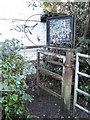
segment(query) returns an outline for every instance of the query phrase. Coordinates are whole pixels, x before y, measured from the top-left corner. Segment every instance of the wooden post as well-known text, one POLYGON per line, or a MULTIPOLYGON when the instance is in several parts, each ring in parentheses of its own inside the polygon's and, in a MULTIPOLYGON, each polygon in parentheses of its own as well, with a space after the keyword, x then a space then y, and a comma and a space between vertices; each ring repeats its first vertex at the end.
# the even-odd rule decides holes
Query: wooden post
POLYGON ((72 74, 73 76, 72 69, 72 60, 73 54, 71 50, 67 50, 69 51, 66 51, 66 55, 65 68, 63 76, 62 87, 63 91, 62 89, 62 96, 64 100, 64 104, 65 104, 69 112, 70 108, 71 97, 71 93, 72 79, 72 74))
POLYGON ((40 82, 40 75, 39 71, 40 61, 40 53, 41 52, 37 51, 37 91, 39 95, 39 89, 38 89, 40 82))

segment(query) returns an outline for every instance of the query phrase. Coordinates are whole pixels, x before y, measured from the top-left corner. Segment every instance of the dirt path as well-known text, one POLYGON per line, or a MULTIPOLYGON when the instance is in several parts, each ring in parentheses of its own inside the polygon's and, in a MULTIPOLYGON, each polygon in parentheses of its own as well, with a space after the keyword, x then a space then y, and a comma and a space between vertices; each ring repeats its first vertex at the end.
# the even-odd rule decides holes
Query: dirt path
POLYGON ((33 93, 35 97, 33 98, 36 100, 32 101, 34 102, 28 105, 29 109, 31 109, 31 113, 41 118, 66 118, 70 116, 66 113, 68 113, 66 109, 64 109, 63 105, 63 101, 51 95, 43 90, 40 89, 40 94, 39 95, 35 93, 33 93))
MULTIPOLYGON (((30 77, 28 77, 27 82, 29 86, 28 94, 29 92, 32 95, 34 95, 34 101, 27 106, 31 114, 36 116, 40 118, 48 118, 44 120, 46 120, 52 118, 57 119, 57 118, 61 119, 62 117, 62 119, 66 118, 70 119, 71 118, 75 119, 74 118, 80 118, 77 120, 82 120, 82 118, 88 120, 89 120, 90 116, 90 115, 89 115, 86 113, 78 109, 77 110, 75 116, 76 117, 73 117, 73 112, 72 114, 73 108, 73 95, 72 98, 71 109, 69 113, 65 108, 62 100, 57 98, 54 96, 53 96, 45 91, 41 89, 39 89, 39 95, 36 88, 36 85, 37 87, 36 83, 32 84, 34 85, 30 85, 33 83, 31 82, 33 79, 31 78, 30 80, 30 77)), ((35 79, 34 79, 34 83, 35 81, 35 79)))
MULTIPOLYGON (((61 119, 62 117, 62 119, 66 118, 68 119, 72 118, 74 119, 72 112, 72 109, 68 114, 68 112, 64 107, 63 101, 62 100, 55 97, 51 95, 43 90, 39 89, 41 90, 39 90, 40 92, 39 96, 36 91, 32 92, 33 96, 34 94, 34 99, 33 103, 29 104, 28 103, 28 108, 29 108, 31 113, 36 116, 40 118, 45 118, 49 119, 50 118, 55 118, 53 119, 57 118, 61 119)), ((77 120, 82 120, 83 117, 84 119, 89 120, 90 116, 83 112, 84 111, 77 110, 77 112, 75 118, 80 118, 77 120)))

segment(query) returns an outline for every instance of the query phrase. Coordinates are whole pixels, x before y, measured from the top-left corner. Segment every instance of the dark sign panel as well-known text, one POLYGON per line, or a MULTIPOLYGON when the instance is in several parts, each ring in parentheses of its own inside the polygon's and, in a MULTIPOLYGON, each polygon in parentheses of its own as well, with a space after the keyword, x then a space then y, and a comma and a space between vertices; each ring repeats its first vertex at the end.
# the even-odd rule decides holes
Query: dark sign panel
POLYGON ((48 45, 60 46, 65 47, 71 47, 69 48, 73 47, 74 41, 74 17, 70 16, 68 16, 64 15, 66 16, 51 17, 47 19, 47 41, 48 45))

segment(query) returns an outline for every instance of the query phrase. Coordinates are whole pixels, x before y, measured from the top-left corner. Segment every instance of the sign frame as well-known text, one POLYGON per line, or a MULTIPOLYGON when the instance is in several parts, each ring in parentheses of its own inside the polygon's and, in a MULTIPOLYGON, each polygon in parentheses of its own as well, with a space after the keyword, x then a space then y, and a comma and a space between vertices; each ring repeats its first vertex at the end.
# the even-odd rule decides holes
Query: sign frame
POLYGON ((68 48, 72 48, 74 47, 75 39, 75 20, 74 16, 70 15, 59 15, 61 16, 48 17, 47 20, 47 45, 51 46, 55 46, 68 48))

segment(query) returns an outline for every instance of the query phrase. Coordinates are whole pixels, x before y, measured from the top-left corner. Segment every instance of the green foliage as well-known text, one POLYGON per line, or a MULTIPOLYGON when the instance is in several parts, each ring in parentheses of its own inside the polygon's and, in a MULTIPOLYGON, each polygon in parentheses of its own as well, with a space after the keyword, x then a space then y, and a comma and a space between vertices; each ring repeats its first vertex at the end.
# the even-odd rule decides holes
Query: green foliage
POLYGON ((90 2, 81 2, 83 3, 79 2, 54 2, 50 3, 44 2, 44 10, 46 14, 49 14, 49 17, 52 13, 52 17, 55 13, 58 13, 58 15, 64 15, 62 14, 66 15, 64 14, 68 15, 72 15, 75 16, 75 22, 76 20, 75 25, 76 25, 75 28, 75 35, 76 47, 78 43, 78 38, 84 36, 85 32, 89 32, 88 31, 87 27, 90 26, 90 24, 88 24, 90 20, 90 13, 89 15, 90 11, 90 2))
POLYGON ((0 67, 0 71, 2 78, 2 82, 0 82, 0 88, 2 88, 2 98, 0 99, 0 103, 3 113, 4 118, 5 116, 5 120, 12 120, 14 118, 19 118, 28 117, 28 114, 24 107, 26 102, 32 102, 33 98, 34 97, 26 93, 26 91, 28 88, 28 86, 25 81, 25 71, 26 61, 19 53, 20 50, 25 48, 23 46, 18 40, 14 39, 11 39, 13 40, 5 40, 5 42, 1 43, 0 52, 1 64, 0 67))
POLYGON ((86 39, 82 37, 80 37, 78 41, 77 48, 76 46, 76 51, 84 54, 89 54, 90 56, 90 39, 86 39))
MULTIPOLYGON (((79 52, 85 54, 90 55, 90 39, 86 39, 82 37, 80 38, 79 38, 77 47, 76 48, 76 52, 79 52)), ((81 58, 79 59, 80 65, 80 69, 79 69, 82 73, 86 73, 86 74, 90 75, 90 59, 89 58, 85 59, 87 58, 81 58)), ((79 77, 80 81, 79 86, 81 90, 86 91, 84 92, 90 93, 90 80, 88 78, 81 76, 80 75, 80 79, 79 77)), ((79 96, 82 97, 83 96, 84 99, 89 102, 90 101, 90 97, 89 97, 81 95, 79 96)))
MULTIPOLYGON (((68 15, 72 15, 75 16, 75 44, 75 53, 79 52, 81 53, 90 55, 90 3, 89 1, 87 2, 81 2, 83 3, 79 2, 55 2, 49 3, 45 2, 44 4, 44 8, 45 14, 46 14, 50 17, 56 15, 54 14, 58 15, 66 15, 64 14, 68 15)), ((90 75, 90 59, 81 58, 80 60, 79 58, 80 64, 80 71, 89 75, 90 75)), ((86 92, 90 93, 90 80, 89 80, 86 78, 82 76, 82 78, 80 75, 80 81, 79 85, 80 89, 86 92)), ((89 102, 90 100, 90 98, 86 97, 81 94, 80 97, 82 97, 87 101, 89 102)), ((52 68, 54 69, 54 67, 52 64, 52 68)), ((51 65, 48 66, 51 68, 51 65)))

